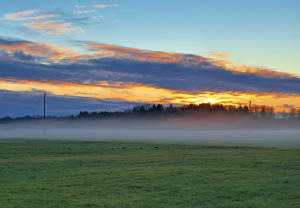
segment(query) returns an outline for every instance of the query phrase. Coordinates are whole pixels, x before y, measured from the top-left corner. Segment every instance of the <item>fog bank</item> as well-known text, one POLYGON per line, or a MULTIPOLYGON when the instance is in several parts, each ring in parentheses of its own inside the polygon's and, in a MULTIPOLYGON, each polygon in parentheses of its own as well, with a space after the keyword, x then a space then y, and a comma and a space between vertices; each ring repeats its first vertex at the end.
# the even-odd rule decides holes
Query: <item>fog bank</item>
POLYGON ((134 142, 168 143, 179 144, 223 145, 238 146, 256 146, 300 148, 300 130, 297 129, 299 122, 292 122, 284 123, 276 121, 255 120, 246 118, 236 117, 229 118, 216 118, 192 120, 184 118, 170 119, 150 119, 146 120, 138 119, 83 120, 53 120, 43 121, 39 120, 19 122, 0 123, 0 139, 52 139, 73 140, 96 141, 111 141, 134 142))

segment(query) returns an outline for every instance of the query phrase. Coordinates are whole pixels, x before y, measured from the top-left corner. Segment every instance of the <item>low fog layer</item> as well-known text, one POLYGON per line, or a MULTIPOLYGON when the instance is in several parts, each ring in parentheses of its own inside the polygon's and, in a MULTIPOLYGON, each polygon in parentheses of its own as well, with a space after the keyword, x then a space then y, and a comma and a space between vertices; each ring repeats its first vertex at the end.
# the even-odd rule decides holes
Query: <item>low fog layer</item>
POLYGON ((117 141, 132 142, 173 143, 213 145, 254 146, 283 147, 300 147, 300 138, 299 121, 290 121, 268 120, 252 119, 245 117, 238 117, 233 116, 229 117, 212 117, 208 119, 200 119, 195 120, 188 118, 158 119, 117 119, 95 120, 41 120, 12 122, 0 123, 0 139, 54 139, 77 140, 117 141))

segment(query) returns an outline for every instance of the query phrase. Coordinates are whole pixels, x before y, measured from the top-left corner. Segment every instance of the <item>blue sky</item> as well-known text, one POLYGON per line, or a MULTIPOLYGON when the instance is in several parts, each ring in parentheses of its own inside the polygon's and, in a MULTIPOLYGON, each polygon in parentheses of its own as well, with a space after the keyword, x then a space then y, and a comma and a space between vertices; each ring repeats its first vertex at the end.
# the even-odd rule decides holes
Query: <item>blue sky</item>
POLYGON ((69 40, 87 40, 97 42, 114 44, 143 49, 206 55, 206 51, 212 50, 230 54, 228 59, 240 64, 268 67, 273 70, 294 73, 299 73, 300 58, 298 58, 300 45, 300 1, 294 0, 254 0, 250 1, 232 0, 227 1, 219 0, 204 1, 200 0, 179 1, 169 0, 154 0, 150 1, 132 0, 93 0, 71 1, 47 0, 49 1, 31 0, 22 1, 16 0, 10 0, 1 5, 0 12, 1 16, 10 13, 34 9, 39 9, 41 13, 62 13, 70 15, 70 22, 73 18, 89 16, 93 14, 72 15, 74 10, 94 9, 90 6, 97 4, 114 5, 118 3, 118 7, 109 7, 96 10, 93 15, 104 16, 98 22, 90 21, 78 23, 77 27, 82 27, 82 31, 76 31, 63 35, 42 35, 25 30, 20 21, 1 21, 1 35, 29 40, 37 40, 62 45, 71 46, 69 40), (78 9, 76 5, 88 7, 78 9))

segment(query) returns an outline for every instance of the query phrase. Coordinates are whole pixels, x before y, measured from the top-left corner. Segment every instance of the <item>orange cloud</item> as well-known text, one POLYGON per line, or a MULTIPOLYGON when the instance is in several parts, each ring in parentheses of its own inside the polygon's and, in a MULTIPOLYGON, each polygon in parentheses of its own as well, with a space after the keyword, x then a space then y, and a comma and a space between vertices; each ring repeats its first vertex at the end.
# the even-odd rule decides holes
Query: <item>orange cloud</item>
MULTIPOLYGON (((123 58, 146 62, 169 63, 174 63, 186 65, 198 65, 207 62, 212 63, 212 65, 204 65, 201 67, 214 68, 214 65, 220 67, 221 69, 238 73, 253 74, 265 77, 298 77, 298 75, 274 71, 264 68, 258 67, 244 66, 236 65, 230 61, 196 55, 187 55, 180 53, 174 53, 155 51, 144 50, 135 48, 122 47, 114 45, 108 44, 85 43, 89 49, 91 49, 97 53, 79 54, 71 50, 61 48, 56 46, 43 43, 25 42, 21 43, 11 44, 0 43, 0 48, 9 52, 20 50, 26 54, 50 58, 46 61, 64 62, 69 63, 75 62, 89 64, 87 59, 103 57, 111 57, 123 59, 123 58), (50 51, 51 56, 44 51, 43 53, 37 52, 42 48, 50 51), (54 58, 53 54, 57 54, 54 58)), ((73 29, 69 23, 56 24, 52 23, 54 21, 46 21, 42 22, 25 23, 25 25, 28 27, 40 30, 45 30, 49 34, 59 34, 73 29)))
POLYGON ((76 10, 78 11, 73 11, 74 14, 83 14, 95 12, 95 10, 76 10))
POLYGON ((214 64, 223 68, 229 71, 237 72, 241 73, 252 74, 256 74, 265 77, 298 77, 298 75, 281 72, 275 71, 260 67, 247 66, 243 65, 237 65, 227 60, 221 60, 213 58, 210 58, 210 61, 214 63, 214 64))
POLYGON ((221 53, 217 51, 207 51, 208 53, 216 58, 224 58, 229 56, 229 54, 225 53, 221 53))
POLYGON ((46 14, 38 16, 28 16, 34 14, 40 11, 41 10, 28 10, 26 11, 25 11, 13 13, 8 14, 4 15, 4 19, 9 20, 17 21, 32 20, 36 20, 48 18, 54 17, 57 15, 51 14, 46 14))
POLYGON ((35 90, 42 91, 46 91, 54 95, 61 96, 66 96, 83 97, 106 100, 119 100, 131 102, 150 103, 162 103, 166 104, 170 103, 185 104, 195 104, 211 102, 212 103, 219 103, 235 105, 240 105, 238 104, 247 105, 251 99, 253 104, 273 106, 276 111, 280 111, 285 110, 285 106, 287 103, 296 107, 299 108, 300 94, 276 93, 238 92, 226 91, 221 92, 205 91, 200 91, 196 93, 191 93, 184 91, 172 90, 134 83, 114 82, 100 81, 97 85, 80 84, 68 82, 64 82, 50 81, 46 82, 23 80, 0 79, 0 89, 5 90, 19 92, 30 92, 35 90))
POLYGON ((57 21, 53 21, 49 20, 50 21, 34 22, 28 23, 24 23, 23 25, 33 30, 37 30, 36 31, 48 34, 63 34, 76 30, 76 28, 71 26, 73 25, 70 23, 54 23, 57 21))
POLYGON ((225 53, 221 53, 217 51, 206 51, 211 55, 215 57, 213 58, 207 58, 212 62, 218 66, 225 68, 226 70, 243 73, 252 74, 257 74, 266 77, 272 77, 276 76, 281 77, 296 77, 299 75, 296 75, 285 73, 275 71, 260 67, 254 67, 242 65, 237 65, 230 61, 226 60, 221 60, 219 59, 225 58, 229 56, 229 54, 225 53))
POLYGON ((107 51, 111 52, 116 58, 126 58, 133 59, 139 61, 151 62, 174 63, 179 63, 187 65, 196 65, 200 64, 204 62, 209 62, 214 64, 224 69, 224 70, 236 72, 238 73, 255 74, 266 77, 297 77, 297 75, 286 73, 274 71, 265 68, 236 65, 230 61, 226 60, 220 60, 219 57, 225 57, 229 54, 218 53, 220 52, 213 51, 214 56, 219 58, 213 58, 205 57, 197 55, 191 55, 191 56, 180 53, 171 53, 167 52, 151 51, 133 48, 122 47, 113 45, 105 44, 87 43, 88 47, 94 50, 107 51))
POLYGON ((98 8, 104 8, 108 7, 108 5, 102 4, 96 4, 98 5, 93 5, 93 7, 98 8))
POLYGON ((182 54, 171 53, 163 52, 149 51, 133 48, 120 47, 118 46, 106 44, 98 44, 88 43, 88 47, 94 50, 107 51, 111 52, 114 56, 118 57, 135 59, 139 61, 154 62, 172 63, 179 62, 183 60, 182 54))
POLYGON ((29 55, 42 57, 47 58, 50 62, 52 58, 57 60, 72 56, 76 56, 78 54, 77 53, 71 50, 63 48, 63 47, 44 43, 32 42, 17 42, 13 44, 4 43, 0 43, 0 50, 4 50, 8 53, 12 53, 18 51, 22 51, 24 54, 29 55))

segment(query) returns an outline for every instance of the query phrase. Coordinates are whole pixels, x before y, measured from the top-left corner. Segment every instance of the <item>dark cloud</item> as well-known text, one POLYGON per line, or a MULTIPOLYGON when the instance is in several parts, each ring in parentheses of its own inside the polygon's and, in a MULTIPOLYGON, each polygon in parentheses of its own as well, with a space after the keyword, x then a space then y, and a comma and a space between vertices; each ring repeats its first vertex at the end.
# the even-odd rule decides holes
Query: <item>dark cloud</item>
POLYGON ((29 41, 26 41, 12 38, 6 37, 4 37, 0 36, 0 44, 6 44, 11 45, 23 43, 29 43, 29 41))
POLYGON ((22 53, 24 52, 18 51, 14 53, 14 58, 18 59, 17 60, 29 62, 37 61, 37 57, 30 55, 29 55, 22 53))
MULTIPOLYGON (((123 102, 115 101, 115 102, 93 99, 88 98, 72 97, 64 97, 49 95, 47 95, 47 114, 50 115, 63 116, 70 115, 74 115, 78 114, 81 110, 88 111, 114 111, 119 110, 128 109, 137 104, 135 103, 123 102)), ((8 116, 14 117, 18 117, 27 115, 43 116, 43 92, 20 93, 0 90, 0 118, 8 116)))
POLYGON ((178 64, 141 62, 129 60, 102 59, 92 61, 100 69, 104 69, 111 72, 120 73, 127 73, 133 76, 129 77, 120 77, 121 81, 125 79, 127 81, 134 81, 148 84, 159 87, 182 90, 193 91, 201 90, 224 91, 236 91, 259 92, 277 92, 300 93, 300 79, 295 77, 264 77, 254 74, 236 73, 238 72, 227 71, 211 63, 205 62, 197 65, 185 66, 178 64))
POLYGON ((192 92, 203 91, 231 91, 254 92, 271 92, 300 93, 300 79, 296 77, 265 77, 255 74, 239 73, 225 70, 221 67, 208 62, 202 62, 196 65, 184 65, 176 63, 167 63, 145 62, 127 59, 105 58, 89 59, 88 64, 76 63, 54 63, 40 64, 41 57, 26 55, 19 51, 9 55, 2 54, 0 58, 1 78, 7 78, 24 79, 38 81, 43 80, 81 83, 96 83, 99 81, 124 82, 133 82, 163 88, 179 90, 184 90, 192 92))

